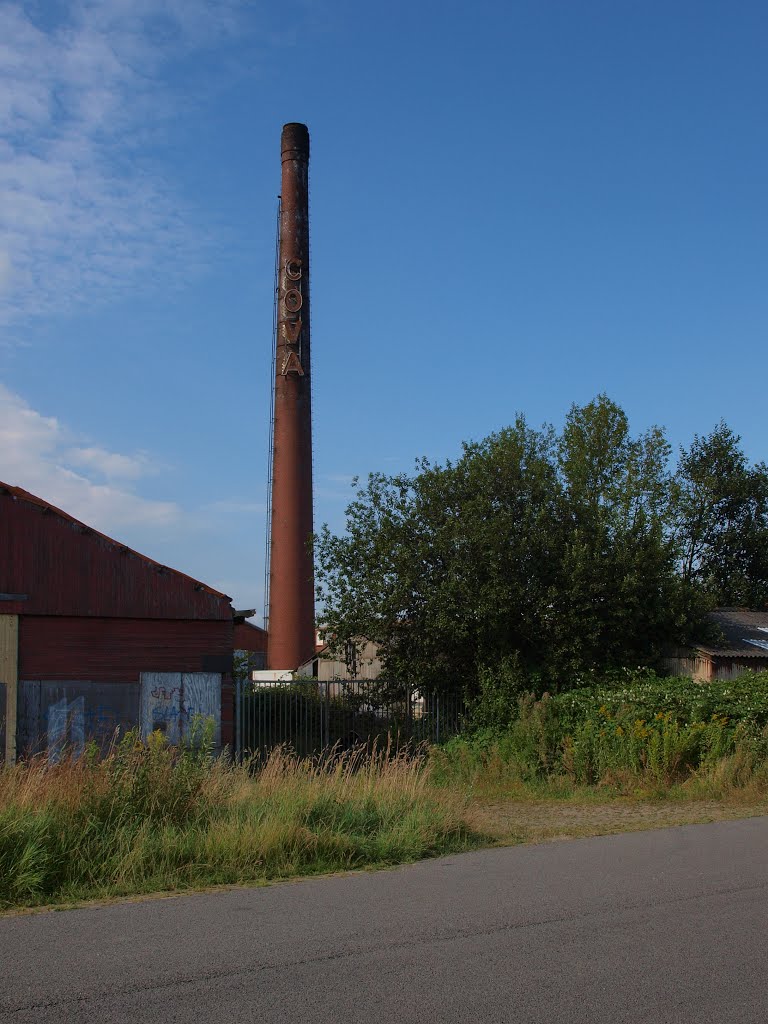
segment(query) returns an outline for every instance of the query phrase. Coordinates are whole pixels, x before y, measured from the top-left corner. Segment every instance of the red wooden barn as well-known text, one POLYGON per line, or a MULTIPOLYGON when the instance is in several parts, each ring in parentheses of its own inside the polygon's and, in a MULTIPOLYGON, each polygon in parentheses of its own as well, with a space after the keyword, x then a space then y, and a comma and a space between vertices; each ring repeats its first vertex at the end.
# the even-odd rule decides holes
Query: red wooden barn
POLYGON ((192 578, 160 564, 93 529, 26 491, 0 483, 0 719, 5 714, 4 746, 7 759, 45 747, 52 750, 81 746, 91 736, 104 746, 116 732, 139 726, 143 735, 160 728, 174 743, 185 737, 201 715, 214 721, 216 744, 232 744, 232 662, 235 622, 229 597, 192 578))

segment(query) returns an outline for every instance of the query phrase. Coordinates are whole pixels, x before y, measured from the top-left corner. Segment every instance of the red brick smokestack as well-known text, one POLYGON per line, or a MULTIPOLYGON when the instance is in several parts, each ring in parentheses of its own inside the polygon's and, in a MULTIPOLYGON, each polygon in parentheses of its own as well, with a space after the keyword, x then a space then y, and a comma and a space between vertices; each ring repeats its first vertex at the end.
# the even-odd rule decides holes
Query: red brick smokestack
POLYGON ((280 216, 276 366, 274 408, 268 640, 268 668, 294 669, 313 658, 315 648, 313 559, 308 544, 313 531, 310 324, 308 183, 309 135, 305 124, 291 123, 284 126, 281 139, 282 183, 280 216))

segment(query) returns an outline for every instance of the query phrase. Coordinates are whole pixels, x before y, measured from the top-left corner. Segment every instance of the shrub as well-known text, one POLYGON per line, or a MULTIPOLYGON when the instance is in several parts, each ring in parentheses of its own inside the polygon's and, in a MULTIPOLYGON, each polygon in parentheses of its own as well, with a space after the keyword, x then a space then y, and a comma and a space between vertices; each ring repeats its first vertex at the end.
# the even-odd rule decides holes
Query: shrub
POLYGON ((577 785, 603 784, 628 780, 662 788, 693 778, 730 779, 730 785, 746 785, 760 775, 768 763, 768 673, 744 675, 733 681, 701 685, 685 679, 661 679, 644 672, 632 682, 620 677, 603 686, 584 687, 537 700, 533 695, 515 696, 506 673, 497 686, 487 685, 472 734, 448 743, 436 757, 436 776, 445 782, 490 780, 529 783, 560 776, 577 785), (502 727, 488 727, 494 707, 502 727))

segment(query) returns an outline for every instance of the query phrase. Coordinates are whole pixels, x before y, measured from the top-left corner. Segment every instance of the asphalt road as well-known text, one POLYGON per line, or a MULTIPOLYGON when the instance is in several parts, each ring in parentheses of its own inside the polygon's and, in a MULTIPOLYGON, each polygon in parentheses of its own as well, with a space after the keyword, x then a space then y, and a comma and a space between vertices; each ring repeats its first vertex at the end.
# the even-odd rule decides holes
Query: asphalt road
POLYGON ((0 1020, 3 1024, 191 1022, 195 1024, 369 1022, 546 1022, 720 1024, 768 1021, 768 889, 766 883, 768 817, 473 853, 388 871, 72 911, 0 919, 0 1020))

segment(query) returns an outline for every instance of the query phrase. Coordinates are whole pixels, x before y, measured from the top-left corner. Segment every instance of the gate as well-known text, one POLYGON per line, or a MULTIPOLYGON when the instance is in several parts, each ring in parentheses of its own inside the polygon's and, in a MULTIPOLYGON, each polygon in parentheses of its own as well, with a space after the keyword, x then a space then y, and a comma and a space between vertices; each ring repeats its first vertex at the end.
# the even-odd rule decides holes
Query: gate
POLYGON ((235 750, 238 758, 265 755, 276 746, 287 745, 300 756, 311 756, 330 749, 345 750, 361 744, 383 746, 390 742, 397 744, 429 742, 436 743, 460 732, 463 726, 465 709, 462 696, 455 692, 438 691, 427 693, 401 683, 383 680, 256 682, 240 678, 236 683, 235 710, 235 750))

